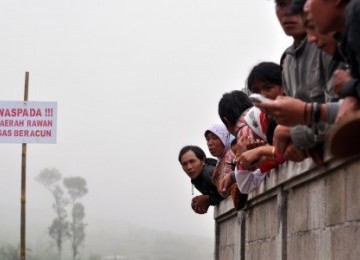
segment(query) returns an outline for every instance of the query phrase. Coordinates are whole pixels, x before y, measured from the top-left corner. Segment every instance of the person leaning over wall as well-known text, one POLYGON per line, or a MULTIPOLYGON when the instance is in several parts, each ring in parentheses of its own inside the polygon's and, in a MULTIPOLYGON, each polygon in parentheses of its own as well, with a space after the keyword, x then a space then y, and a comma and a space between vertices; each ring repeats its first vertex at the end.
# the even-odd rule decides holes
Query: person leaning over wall
MULTIPOLYGON (((247 103, 249 99, 234 92, 224 94, 219 103, 219 115, 230 130, 236 137, 237 143, 234 149, 236 166, 234 176, 227 176, 221 184, 221 191, 227 190, 235 180, 241 193, 249 193, 259 185, 264 179, 266 174, 275 167, 285 161, 282 155, 275 151, 275 147, 267 145, 269 136, 273 136, 269 132, 269 123, 274 122, 256 107, 251 107, 239 114, 235 114, 230 110, 226 108, 231 105, 235 111, 240 111, 243 103, 247 103)), ((283 95, 281 69, 279 65, 271 62, 263 62, 253 67, 247 79, 248 87, 251 92, 261 94, 270 99, 274 99, 279 95, 283 95)), ((270 128, 274 130, 274 126, 270 128)))
MULTIPOLYGON (((212 181, 217 188, 219 182, 225 175, 229 173, 233 170, 228 162, 232 162, 234 157, 233 153, 229 153, 230 147, 230 135, 226 127, 222 122, 213 124, 205 130, 204 135, 208 149, 209 149, 210 154, 218 159, 218 162, 212 176, 212 181)), ((219 194, 225 198, 229 195, 226 193, 221 193, 219 194)))
POLYGON ((335 79, 334 88, 344 100, 340 108, 334 128, 330 137, 330 151, 337 157, 347 157, 356 154, 360 152, 360 138, 355 138, 360 129, 360 113, 359 109, 360 91, 360 0, 330 0, 326 1, 322 0, 307 0, 304 8, 304 12, 313 17, 316 30, 321 34, 325 34, 331 32, 336 32, 335 37, 338 41, 339 51, 342 55, 343 60, 348 64, 351 77, 347 76, 345 70, 338 70, 334 73, 335 79))
MULTIPOLYGON (((329 88, 328 82, 331 77, 332 72, 335 68, 334 61, 331 56, 319 49, 314 41, 307 39, 307 33, 302 17, 291 10, 291 0, 280 0, 276 1, 276 13, 280 23, 285 33, 294 38, 294 43, 285 52, 282 59, 283 77, 283 85, 287 96, 302 100, 304 102, 310 103, 315 102, 318 104, 325 103, 325 101, 332 101, 337 99, 336 95, 329 88)), ((274 143, 278 151, 284 155, 287 159, 298 162, 303 160, 310 155, 318 165, 323 163, 323 146, 324 134, 328 128, 325 124, 315 124, 311 127, 305 124, 285 124, 274 115, 271 110, 265 110, 261 103, 261 107, 270 116, 275 117, 279 124, 275 130, 274 137, 274 143)), ((290 105, 289 109, 294 108, 290 105)), ((311 163, 308 167, 312 167, 311 163)), ((284 98, 280 96, 279 99, 284 98)))
POLYGON ((197 146, 192 145, 188 145, 183 147, 179 152, 178 159, 184 171, 188 176, 191 180, 192 185, 194 185, 197 190, 203 194, 194 197, 191 202, 191 206, 194 211, 199 214, 205 214, 210 206, 214 206, 220 203, 224 199, 218 192, 216 186, 212 182, 212 176, 217 163, 215 159, 210 158, 206 158, 205 152, 201 148, 197 146))
POLYGON ((225 198, 231 196, 235 210, 241 209, 244 205, 247 199, 247 195, 241 194, 236 185, 237 184, 232 185, 230 188, 223 192, 221 191, 219 186, 223 179, 228 175, 233 173, 235 169, 235 165, 233 163, 235 156, 233 152, 230 147, 231 142, 234 138, 228 131, 226 127, 223 123, 215 123, 205 130, 204 134, 207 144, 209 150, 212 156, 217 157, 218 161, 216 167, 212 176, 212 181, 216 187, 221 196, 225 198))
MULTIPOLYGON (((259 118, 253 114, 261 111, 257 109, 256 111, 252 110, 253 106, 248 96, 240 91, 233 91, 223 95, 219 102, 218 108, 219 116, 226 126, 230 133, 234 135, 237 141, 234 150, 236 157, 241 155, 244 152, 248 150, 250 143, 254 144, 263 145, 264 143, 259 135, 253 134, 251 130, 248 129, 242 120, 244 112, 249 111, 248 117, 251 121, 254 117, 259 118), (244 135, 245 131, 248 135, 244 135)), ((221 192, 225 192, 235 180, 241 193, 248 193, 255 187, 264 180, 263 174, 255 173, 251 171, 244 171, 240 161, 240 164, 236 163, 235 173, 227 176, 223 180, 220 185, 221 192)), ((259 133, 264 125, 257 121, 259 133)))

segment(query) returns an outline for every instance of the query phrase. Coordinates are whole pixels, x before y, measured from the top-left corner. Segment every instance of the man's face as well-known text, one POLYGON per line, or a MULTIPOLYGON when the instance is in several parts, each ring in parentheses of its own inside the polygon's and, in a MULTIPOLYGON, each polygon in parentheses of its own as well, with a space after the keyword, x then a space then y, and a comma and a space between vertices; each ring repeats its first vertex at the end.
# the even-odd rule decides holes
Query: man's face
POLYGON ((309 14, 303 19, 304 25, 305 30, 306 28, 308 42, 312 42, 312 43, 316 44, 317 47, 323 51, 333 56, 336 50, 337 46, 335 39, 333 38, 334 33, 321 34, 316 31, 315 25, 313 20, 311 14, 309 14))
POLYGON ((304 9, 305 16, 311 15, 314 22, 315 28, 317 32, 324 35, 333 32, 339 31, 341 29, 338 24, 342 24, 342 17, 343 9, 338 1, 332 0, 307 0, 305 4, 304 9))
POLYGON ((203 169, 204 165, 204 161, 198 159, 193 151, 189 150, 181 156, 181 158, 180 162, 185 173, 192 179, 194 179, 198 177, 201 173, 203 169))
POLYGON ((275 0, 276 8, 276 14, 281 25, 286 35, 294 37, 305 35, 305 31, 302 25, 300 17, 297 15, 290 15, 291 0, 275 0))

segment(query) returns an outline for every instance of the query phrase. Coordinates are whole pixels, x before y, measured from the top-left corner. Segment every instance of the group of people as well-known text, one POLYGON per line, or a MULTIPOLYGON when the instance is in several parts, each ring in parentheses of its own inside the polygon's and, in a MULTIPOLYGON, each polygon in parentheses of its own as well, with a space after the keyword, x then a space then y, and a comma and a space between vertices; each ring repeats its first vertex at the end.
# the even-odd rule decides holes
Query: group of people
POLYGON ((218 112, 221 123, 216 123, 203 132, 210 154, 217 159, 208 158, 200 147, 192 145, 181 148, 178 159, 183 169, 190 178, 192 183, 202 194, 193 198, 191 204, 193 210, 200 214, 206 213, 210 205, 216 205, 225 198, 231 196, 236 210, 244 207, 248 194, 257 187, 272 170, 287 161, 300 162, 308 158, 312 165, 320 167, 324 161, 324 143, 329 144, 329 150, 334 158, 344 158, 360 153, 360 138, 355 138, 360 128, 360 81, 360 0, 275 0, 277 17, 286 35, 292 37, 293 42, 279 58, 279 64, 272 62, 262 62, 253 67, 247 78, 247 91, 236 90, 223 94, 218 105, 218 112), (250 99, 249 93, 259 94, 266 99, 250 99))

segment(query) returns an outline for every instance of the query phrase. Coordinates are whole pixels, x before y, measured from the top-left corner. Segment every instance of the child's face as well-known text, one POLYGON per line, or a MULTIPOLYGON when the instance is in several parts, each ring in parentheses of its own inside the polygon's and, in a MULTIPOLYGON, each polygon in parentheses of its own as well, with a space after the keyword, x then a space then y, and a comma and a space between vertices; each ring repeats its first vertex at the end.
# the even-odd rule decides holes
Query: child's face
POLYGON ((254 93, 256 93, 260 94, 265 97, 273 100, 276 99, 277 96, 282 95, 284 94, 282 86, 277 85, 260 81, 255 81, 252 87, 250 88, 252 89, 254 93))

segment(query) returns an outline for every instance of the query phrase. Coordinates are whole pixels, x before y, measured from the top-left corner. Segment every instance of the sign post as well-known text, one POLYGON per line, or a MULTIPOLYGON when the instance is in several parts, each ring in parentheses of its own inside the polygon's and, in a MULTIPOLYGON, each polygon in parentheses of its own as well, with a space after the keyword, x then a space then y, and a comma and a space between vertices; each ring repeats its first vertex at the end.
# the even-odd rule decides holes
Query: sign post
MULTIPOLYGON (((20 260, 25 260, 26 258, 26 159, 27 145, 26 143, 22 143, 22 147, 21 174, 21 218, 20 223, 21 221, 20 228, 20 260)), ((25 74, 24 101, 26 102, 28 101, 29 73, 30 72, 26 72, 25 74)))
POLYGON ((56 143, 57 111, 57 102, 28 102, 29 78, 29 72, 26 72, 25 77, 24 101, 0 101, 0 143, 22 143, 21 166, 21 189, 20 236, 20 260, 26 260, 26 170, 27 148, 27 143, 56 143))

